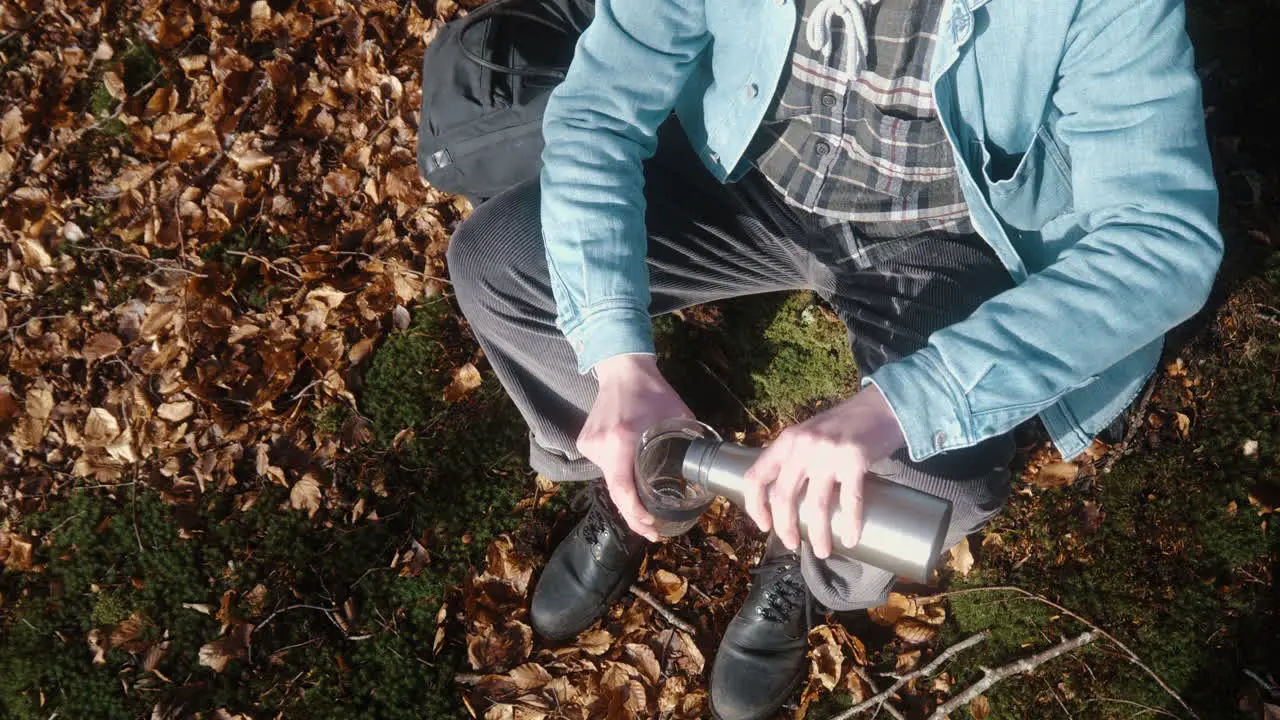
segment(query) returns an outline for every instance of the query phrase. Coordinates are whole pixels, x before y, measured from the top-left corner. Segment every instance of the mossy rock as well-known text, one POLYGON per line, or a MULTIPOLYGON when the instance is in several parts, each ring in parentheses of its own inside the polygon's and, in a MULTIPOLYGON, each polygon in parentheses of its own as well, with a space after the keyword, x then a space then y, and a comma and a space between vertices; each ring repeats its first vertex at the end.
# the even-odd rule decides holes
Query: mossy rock
POLYGON ((848 330, 811 291, 750 296, 716 304, 714 324, 702 326, 682 322, 671 316, 654 319, 664 372, 700 418, 725 427, 746 428, 760 421, 789 424, 803 419, 816 410, 851 395, 857 388, 858 374, 849 345, 848 330))

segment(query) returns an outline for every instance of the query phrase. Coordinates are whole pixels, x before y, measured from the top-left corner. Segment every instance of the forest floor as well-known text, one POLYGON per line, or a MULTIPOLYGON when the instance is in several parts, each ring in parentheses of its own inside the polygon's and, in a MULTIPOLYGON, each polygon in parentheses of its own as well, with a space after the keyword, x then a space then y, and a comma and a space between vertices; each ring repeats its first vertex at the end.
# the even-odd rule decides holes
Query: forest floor
MULTIPOLYGON (((763 538, 737 509, 720 504, 689 534, 653 547, 637 585, 600 624, 565 646, 545 645, 527 626, 528 594, 551 547, 574 523, 573 490, 538 481, 524 464, 525 428, 490 371, 452 297, 443 258, 450 233, 470 207, 420 182, 414 159, 424 40, 462 9, 451 1, 16 0, 0 8, 0 577, 0 720, 67 718, 698 718, 707 716, 705 683, 720 635, 744 594, 763 538)), ((978 632, 990 634, 931 673, 904 684, 888 704, 908 718, 924 718, 992 670, 1093 631, 1093 642, 966 700, 951 718, 1276 717, 1280 703, 1280 542, 1273 509, 1280 503, 1280 258, 1280 193, 1270 30, 1280 24, 1280 3, 1192 1, 1190 11, 1219 182, 1228 255, 1207 309, 1172 335, 1147 401, 1131 412, 1129 431, 1068 464, 1054 454, 1034 422, 1021 429, 1015 490, 1005 513, 955 551, 932 585, 902 585, 884 609, 829 617, 810 635, 812 672, 780 717, 833 718, 978 632)), ((699 416, 733 437, 757 444, 857 387, 843 328, 822 304, 804 292, 705 306, 656 320, 663 368, 699 416)))

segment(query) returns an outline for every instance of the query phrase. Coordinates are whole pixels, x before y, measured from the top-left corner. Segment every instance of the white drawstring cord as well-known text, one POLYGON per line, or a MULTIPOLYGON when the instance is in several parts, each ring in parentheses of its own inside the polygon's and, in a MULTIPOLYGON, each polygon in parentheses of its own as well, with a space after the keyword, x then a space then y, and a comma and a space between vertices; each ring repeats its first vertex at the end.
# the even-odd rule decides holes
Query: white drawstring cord
POLYGON ((811 48, 822 52, 825 61, 829 62, 832 49, 832 38, 831 23, 837 16, 844 22, 849 41, 845 43, 844 62, 842 68, 852 77, 856 77, 860 71, 860 66, 868 51, 869 37, 863 13, 867 7, 878 4, 881 0, 819 0, 813 8, 806 27, 806 38, 811 48))

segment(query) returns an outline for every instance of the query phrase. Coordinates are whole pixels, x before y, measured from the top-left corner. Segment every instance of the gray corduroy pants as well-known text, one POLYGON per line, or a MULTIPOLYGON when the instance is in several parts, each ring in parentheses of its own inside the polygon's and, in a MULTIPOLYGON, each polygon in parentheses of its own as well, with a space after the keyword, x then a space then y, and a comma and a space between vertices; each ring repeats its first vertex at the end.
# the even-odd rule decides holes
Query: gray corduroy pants
MULTIPOLYGON (((1011 286, 1012 280, 980 237, 934 234, 871 242, 854 242, 856 229, 849 226, 823 227, 815 218, 786 204, 755 170, 736 183, 720 184, 701 165, 678 130, 665 125, 657 155, 645 166, 651 311, 655 315, 702 303, 767 292, 811 289, 829 302, 849 329, 853 352, 863 374, 924 347, 930 333, 963 319, 988 298, 1011 286)), ((530 427, 531 467, 554 481, 581 481, 601 477, 598 469, 577 451, 575 440, 596 395, 595 379, 577 372, 575 354, 554 323, 556 311, 544 255, 538 182, 532 180, 486 202, 454 232, 447 256, 456 296, 494 370, 530 427)), ((880 476, 950 499, 954 504, 948 547, 982 526, 1002 508, 1009 492, 1013 440, 1007 436, 914 463, 902 451, 872 469, 880 476)), ((882 604, 893 582, 892 573, 844 559, 817 560, 806 544, 802 547, 802 570, 814 598, 833 611, 853 610, 882 604)))

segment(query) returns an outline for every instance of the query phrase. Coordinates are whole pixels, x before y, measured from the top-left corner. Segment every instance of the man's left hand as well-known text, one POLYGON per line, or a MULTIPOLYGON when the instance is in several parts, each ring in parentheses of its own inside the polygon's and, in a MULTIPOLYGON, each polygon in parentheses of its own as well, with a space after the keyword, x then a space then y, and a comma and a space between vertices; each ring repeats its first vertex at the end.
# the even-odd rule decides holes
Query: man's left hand
POLYGON ((832 547, 831 527, 827 521, 838 489, 843 521, 837 530, 844 545, 854 546, 861 534, 863 476, 872 464, 887 457, 906 443, 899 425, 885 398, 874 385, 867 385, 854 396, 836 406, 782 432, 777 439, 757 460, 746 474, 746 510, 762 531, 776 530, 778 536, 789 549, 796 550, 800 542, 799 519, 803 513, 809 529, 809 541, 817 558, 829 557, 832 547))

